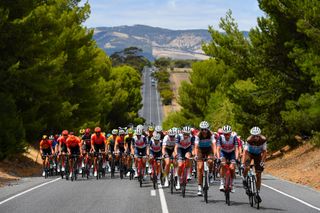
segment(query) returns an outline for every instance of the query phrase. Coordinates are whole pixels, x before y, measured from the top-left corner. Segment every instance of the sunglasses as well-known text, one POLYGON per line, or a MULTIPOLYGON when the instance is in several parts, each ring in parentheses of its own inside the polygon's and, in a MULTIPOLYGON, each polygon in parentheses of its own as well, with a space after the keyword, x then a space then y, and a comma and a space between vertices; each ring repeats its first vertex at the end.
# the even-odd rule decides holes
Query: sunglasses
POLYGON ((201 129, 201 131, 207 131, 209 129, 201 129))
POLYGON ((67 135, 62 135, 65 136, 69 136, 67 135))

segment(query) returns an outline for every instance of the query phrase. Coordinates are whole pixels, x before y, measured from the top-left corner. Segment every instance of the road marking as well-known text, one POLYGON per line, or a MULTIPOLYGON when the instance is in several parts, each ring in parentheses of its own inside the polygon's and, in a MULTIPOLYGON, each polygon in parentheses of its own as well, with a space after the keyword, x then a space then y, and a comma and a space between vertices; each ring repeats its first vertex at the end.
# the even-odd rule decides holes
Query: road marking
POLYGON ((161 124, 160 113, 159 101, 160 103, 159 99, 160 99, 158 95, 157 86, 156 89, 156 98, 157 108, 158 114, 157 112, 158 116, 158 122, 159 126, 161 124))
POLYGON ((151 82, 150 78, 152 77, 149 77, 149 83, 150 87, 149 85, 150 91, 149 90, 150 94, 149 96, 150 110, 150 115, 149 120, 150 118, 150 123, 152 123, 152 117, 151 119, 152 113, 152 100, 151 102, 152 98, 151 100, 152 95, 151 97, 152 93, 152 89, 151 82))
POLYGON ((156 196, 156 190, 151 190, 150 192, 151 196, 156 196))
POLYGON ((58 178, 51 181, 47 182, 44 183, 34 187, 22 192, 15 195, 4 200, 0 202, 0 206, 1 205, 13 199, 29 192, 41 187, 46 185, 57 181, 61 179, 62 178, 58 178))
POLYGON ((159 195, 161 204, 162 210, 163 213, 169 213, 165 197, 163 190, 161 185, 159 185, 159 195))
POLYGON ((265 184, 261 184, 264 186, 279 193, 295 200, 303 204, 319 211, 320 211, 320 208, 312 205, 313 204, 310 204, 300 199, 286 193, 276 189, 272 187, 265 184))

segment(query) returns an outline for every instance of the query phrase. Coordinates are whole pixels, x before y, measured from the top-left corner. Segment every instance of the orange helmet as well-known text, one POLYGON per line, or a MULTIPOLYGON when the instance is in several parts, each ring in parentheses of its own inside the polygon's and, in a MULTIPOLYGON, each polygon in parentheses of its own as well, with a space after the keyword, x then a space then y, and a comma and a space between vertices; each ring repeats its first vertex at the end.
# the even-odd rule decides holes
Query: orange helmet
POLYGON ((97 133, 100 133, 101 132, 101 128, 99 127, 97 127, 93 130, 97 133))
POLYGON ((63 130, 62 133, 63 136, 67 136, 69 134, 68 130, 63 130))

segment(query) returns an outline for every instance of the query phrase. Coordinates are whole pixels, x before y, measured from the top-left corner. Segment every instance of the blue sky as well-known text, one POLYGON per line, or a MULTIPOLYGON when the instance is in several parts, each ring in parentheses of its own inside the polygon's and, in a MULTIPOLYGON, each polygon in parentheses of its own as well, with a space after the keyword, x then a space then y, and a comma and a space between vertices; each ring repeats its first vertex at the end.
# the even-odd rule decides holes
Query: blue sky
MULTIPOLYGON (((209 25, 217 29, 221 17, 224 17, 228 9, 232 10, 233 16, 238 24, 240 30, 248 30, 257 25, 257 17, 264 16, 263 12, 259 9, 257 0, 88 0, 88 1, 91 6, 91 14, 89 19, 83 24, 88 27, 109 26, 130 25, 141 24, 172 29, 207 29, 209 25)), ((86 2, 87 0, 84 0, 80 3, 86 2)))

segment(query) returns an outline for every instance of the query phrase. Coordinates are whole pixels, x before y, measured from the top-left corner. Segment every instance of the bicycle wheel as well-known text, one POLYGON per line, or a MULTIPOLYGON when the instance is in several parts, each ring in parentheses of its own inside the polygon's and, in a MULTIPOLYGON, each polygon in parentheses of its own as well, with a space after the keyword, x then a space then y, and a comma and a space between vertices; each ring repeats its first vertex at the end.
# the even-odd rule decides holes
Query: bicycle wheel
POLYGON ((174 173, 172 168, 170 171, 170 184, 171 194, 173 194, 174 182, 174 173))
POLYGON ((208 182, 208 172, 206 171, 204 171, 204 175, 205 177, 203 190, 204 192, 204 200, 207 204, 208 202, 208 187, 209 189, 208 182))
POLYGON ((157 184, 157 176, 155 171, 153 171, 153 188, 156 189, 157 187, 156 188, 157 184))
POLYGON ((226 173, 225 182, 225 197, 226 203, 229 207, 230 205, 230 193, 232 185, 231 183, 232 183, 231 175, 230 171, 226 173))
POLYGON ((120 168, 120 179, 123 179, 123 175, 124 171, 123 166, 122 158, 120 158, 119 166, 120 168))
POLYGON ((114 178, 115 170, 115 163, 114 156, 112 156, 111 163, 111 178, 114 178))
POLYGON ((250 206, 253 207, 253 201, 254 203, 253 199, 252 186, 251 177, 247 177, 247 186, 248 184, 247 188, 247 192, 249 199, 250 206))
POLYGON ((190 168, 184 168, 183 174, 182 175, 182 179, 181 184, 182 182, 181 186, 182 192, 182 196, 185 197, 185 194, 187 182, 187 170, 190 168))

